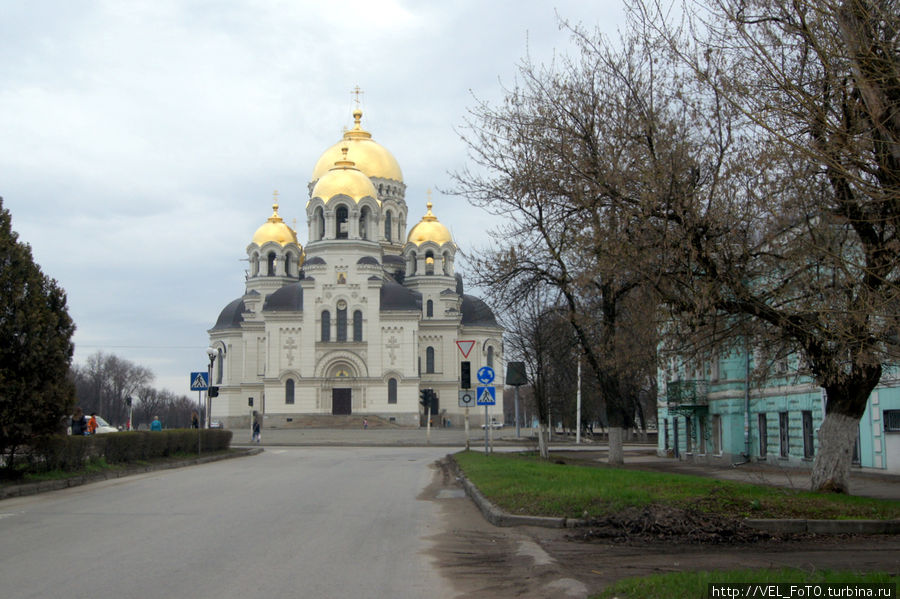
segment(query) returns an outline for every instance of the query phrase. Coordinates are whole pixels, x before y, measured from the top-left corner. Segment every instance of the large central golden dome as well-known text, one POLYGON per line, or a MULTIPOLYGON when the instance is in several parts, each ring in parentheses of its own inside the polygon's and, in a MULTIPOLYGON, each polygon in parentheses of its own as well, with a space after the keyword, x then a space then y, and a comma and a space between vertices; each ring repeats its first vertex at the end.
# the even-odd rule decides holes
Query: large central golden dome
POLYGON ((357 168, 367 176, 392 180, 402 182, 403 178, 399 164, 390 152, 372 139, 371 134, 361 128, 362 110, 356 109, 353 113, 355 124, 353 128, 345 132, 342 139, 324 152, 315 165, 311 180, 315 181, 322 177, 338 161, 343 159, 353 161, 357 168), (348 147, 348 152, 345 159, 342 155, 342 147, 348 147))

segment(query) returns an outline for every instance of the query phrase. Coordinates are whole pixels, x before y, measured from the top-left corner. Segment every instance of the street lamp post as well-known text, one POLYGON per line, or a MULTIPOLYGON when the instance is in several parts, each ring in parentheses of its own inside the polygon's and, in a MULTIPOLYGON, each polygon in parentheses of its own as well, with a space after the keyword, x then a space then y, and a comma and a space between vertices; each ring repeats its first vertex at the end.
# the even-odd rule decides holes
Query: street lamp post
POLYGON ((206 414, 204 419, 206 424, 206 428, 209 428, 210 420, 210 411, 211 407, 209 393, 209 386, 211 386, 213 382, 212 375, 214 362, 217 356, 217 352, 213 347, 208 347, 206 352, 209 358, 208 375, 208 383, 206 393, 206 414))

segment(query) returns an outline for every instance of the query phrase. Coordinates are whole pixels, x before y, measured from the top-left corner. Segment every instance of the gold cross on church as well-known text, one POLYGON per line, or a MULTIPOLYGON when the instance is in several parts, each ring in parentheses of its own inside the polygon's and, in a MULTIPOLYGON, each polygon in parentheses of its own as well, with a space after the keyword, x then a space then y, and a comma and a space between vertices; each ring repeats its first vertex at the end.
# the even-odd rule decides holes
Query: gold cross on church
POLYGON ((351 95, 356 95, 354 100, 357 108, 359 108, 360 104, 360 95, 365 94, 358 85, 350 91, 351 95))

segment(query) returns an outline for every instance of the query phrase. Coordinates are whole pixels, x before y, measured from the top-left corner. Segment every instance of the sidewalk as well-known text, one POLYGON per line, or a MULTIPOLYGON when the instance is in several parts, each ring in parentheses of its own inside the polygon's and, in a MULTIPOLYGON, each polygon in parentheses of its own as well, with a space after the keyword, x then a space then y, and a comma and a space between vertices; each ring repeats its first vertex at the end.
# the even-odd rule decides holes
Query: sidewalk
MULTIPOLYGON (((430 431, 430 437, 425 429, 388 428, 374 428, 360 429, 263 429, 261 446, 421 446, 428 445, 448 448, 449 452, 465 449, 466 435, 463 428, 435 428, 430 431)), ((765 484, 801 490, 810 489, 810 473, 806 470, 756 463, 749 463, 737 466, 706 466, 671 458, 656 456, 656 445, 626 444, 625 449, 625 467, 720 478, 757 484, 765 484)), ((853 495, 900 501, 900 476, 869 470, 854 469, 851 473, 851 490, 853 495)), ((552 452, 576 452, 582 458, 606 461, 608 447, 604 444, 584 443, 577 445, 570 438, 554 439, 550 445, 552 452)), ((492 431, 494 451, 536 450, 536 443, 525 436, 531 431, 523 430, 518 440, 512 427, 492 431)), ((470 450, 484 451, 484 431, 479 428, 470 429, 469 438, 470 450)), ((250 446, 250 430, 235 430, 231 446, 250 446)))

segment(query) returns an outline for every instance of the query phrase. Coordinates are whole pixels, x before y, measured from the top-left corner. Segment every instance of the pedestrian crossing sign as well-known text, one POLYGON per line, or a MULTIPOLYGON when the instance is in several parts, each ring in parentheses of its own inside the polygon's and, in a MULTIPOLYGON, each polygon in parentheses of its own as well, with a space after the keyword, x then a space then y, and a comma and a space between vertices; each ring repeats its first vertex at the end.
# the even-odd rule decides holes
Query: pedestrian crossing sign
POLYGON ((209 386, 208 377, 208 372, 192 372, 190 377, 191 383, 190 387, 191 391, 200 391, 207 390, 209 386))
POLYGON ((489 405, 491 406, 496 404, 495 394, 497 389, 493 386, 489 386, 485 387, 477 387, 477 398, 476 402, 478 406, 489 405))

